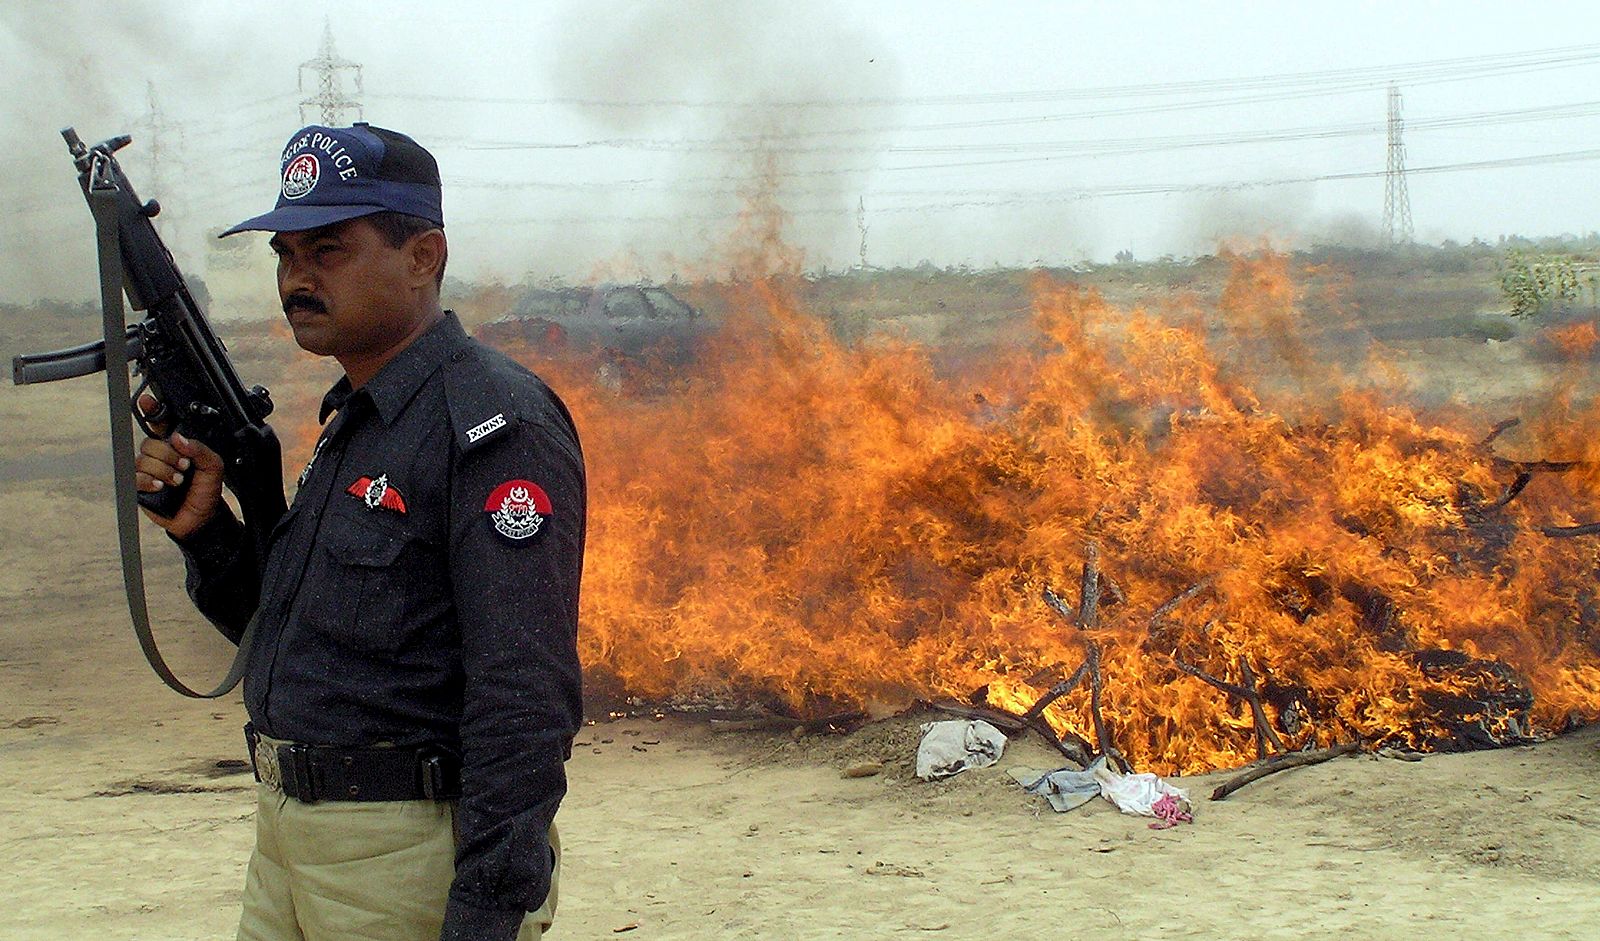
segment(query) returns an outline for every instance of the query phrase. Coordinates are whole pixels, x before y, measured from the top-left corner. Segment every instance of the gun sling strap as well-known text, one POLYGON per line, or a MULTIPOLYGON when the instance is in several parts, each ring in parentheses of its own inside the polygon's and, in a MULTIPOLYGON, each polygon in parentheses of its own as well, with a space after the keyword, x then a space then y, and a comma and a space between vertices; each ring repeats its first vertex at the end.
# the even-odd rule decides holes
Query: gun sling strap
POLYGON ((134 630, 147 661, 164 683, 176 692, 192 698, 218 698, 230 692, 241 680, 258 621, 253 616, 240 640, 236 655, 224 679, 209 693, 192 690, 176 676, 161 656, 150 625, 144 586, 135 475, 128 357, 125 339, 127 328, 123 303, 123 263, 116 214, 116 190, 91 187, 89 200, 96 226, 105 347, 107 385, 112 439, 115 501, 124 585, 134 630))

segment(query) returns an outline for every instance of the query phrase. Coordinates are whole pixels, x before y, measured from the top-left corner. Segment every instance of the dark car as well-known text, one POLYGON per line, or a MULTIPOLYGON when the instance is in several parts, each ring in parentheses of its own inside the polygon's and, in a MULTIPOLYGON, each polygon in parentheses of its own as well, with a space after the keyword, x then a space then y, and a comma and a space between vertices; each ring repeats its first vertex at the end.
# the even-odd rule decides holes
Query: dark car
POLYGON ((661 287, 617 285, 549 290, 535 288, 522 297, 508 315, 482 325, 477 332, 480 339, 492 344, 515 340, 552 353, 563 349, 604 350, 635 358, 648 354, 680 359, 692 355, 694 345, 707 328, 702 313, 661 287))

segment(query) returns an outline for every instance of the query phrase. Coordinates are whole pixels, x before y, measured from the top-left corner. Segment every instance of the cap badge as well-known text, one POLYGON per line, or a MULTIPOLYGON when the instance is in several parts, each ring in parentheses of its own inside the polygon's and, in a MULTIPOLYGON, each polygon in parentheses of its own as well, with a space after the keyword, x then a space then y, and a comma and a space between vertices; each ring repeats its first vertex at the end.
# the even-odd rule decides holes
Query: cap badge
POLYGON ((548 495, 538 485, 526 480, 510 480, 499 485, 489 496, 484 507, 497 531, 511 540, 527 539, 537 533, 546 516, 551 514, 552 508, 548 495))
POLYGON ((407 512, 405 501, 399 491, 388 483, 386 473, 375 479, 363 475, 345 491, 350 495, 360 497, 369 510, 386 509, 403 514, 407 512))
POLYGON ((282 188, 284 198, 292 200, 304 197, 314 189, 320 178, 320 164, 316 156, 310 153, 301 153, 288 162, 284 170, 282 188))

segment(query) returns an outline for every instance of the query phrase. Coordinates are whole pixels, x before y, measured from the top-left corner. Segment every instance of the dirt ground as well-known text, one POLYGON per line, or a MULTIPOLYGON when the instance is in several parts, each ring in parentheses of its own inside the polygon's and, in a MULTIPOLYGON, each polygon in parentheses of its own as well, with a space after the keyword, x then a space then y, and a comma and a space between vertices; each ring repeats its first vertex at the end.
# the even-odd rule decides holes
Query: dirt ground
MULTIPOLYGON (((1600 938, 1600 725, 1531 747, 1403 761, 1362 756, 1274 775, 1216 804, 1203 798, 1223 775, 1175 781, 1197 799, 1195 822, 1160 832, 1100 801, 1059 816, 1011 782, 1007 766, 1056 767, 1052 754, 1034 740, 1014 740, 1000 766, 929 785, 911 775, 919 715, 878 722, 842 739, 757 733, 719 735, 692 718, 603 722, 585 728, 569 768, 572 789, 559 817, 566 856, 555 938, 703 939, 1090 936, 1220 939, 1600 938), (879 776, 843 779, 840 770, 867 758, 885 763, 879 776)), ((103 386, 91 379, 26 390, 0 384, 0 415, 9 441, 0 457, 0 909, 0 939, 211 939, 231 937, 252 833, 254 786, 243 760, 240 697, 193 703, 166 690, 143 663, 128 625, 119 580, 104 434, 103 386)), ((145 538, 154 614, 176 668, 199 684, 221 674, 230 652, 186 604, 176 552, 151 528, 145 538)))

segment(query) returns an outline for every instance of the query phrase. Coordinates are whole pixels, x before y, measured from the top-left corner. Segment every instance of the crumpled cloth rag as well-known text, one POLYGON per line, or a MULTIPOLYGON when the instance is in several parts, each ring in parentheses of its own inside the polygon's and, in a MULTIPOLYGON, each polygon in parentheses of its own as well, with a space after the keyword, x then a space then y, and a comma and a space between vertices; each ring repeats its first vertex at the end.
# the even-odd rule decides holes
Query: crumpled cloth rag
POLYGON ((933 780, 951 776, 965 770, 990 766, 997 762, 1003 753, 1007 737, 985 720, 947 720, 922 724, 921 728, 923 735, 917 751, 916 774, 920 779, 933 780))

